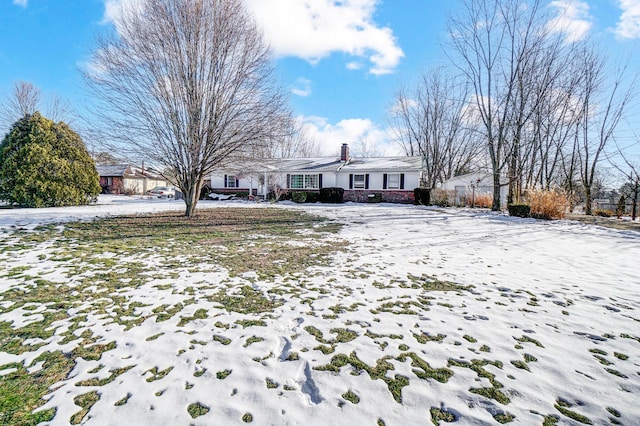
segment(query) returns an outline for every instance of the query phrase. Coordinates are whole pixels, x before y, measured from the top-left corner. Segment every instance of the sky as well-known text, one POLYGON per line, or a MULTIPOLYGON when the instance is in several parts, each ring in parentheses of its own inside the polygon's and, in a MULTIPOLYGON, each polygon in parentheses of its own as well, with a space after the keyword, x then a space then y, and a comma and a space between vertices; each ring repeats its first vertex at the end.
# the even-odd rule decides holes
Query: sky
MULTIPOLYGON (((375 147, 378 153, 388 155, 399 154, 398 147, 389 142, 387 115, 397 90, 404 85, 412 85, 421 71, 447 62, 442 46, 447 37, 447 18, 462 2, 457 0, 245 0, 273 49, 279 79, 290 94, 291 106, 295 114, 307 123, 308 134, 318 140, 323 154, 335 154, 342 143, 349 143, 356 152, 364 143, 375 147)), ((45 96, 56 96, 69 102, 73 108, 81 112, 91 100, 85 97, 80 69, 87 64, 94 46, 95 35, 111 24, 121 3, 137 0, 0 0, 0 96, 8 95, 16 81, 28 81, 40 88, 45 96)), ((578 40, 590 37, 618 63, 628 63, 631 70, 640 70, 640 58, 632 53, 640 48, 640 0, 553 0, 546 5, 552 15, 563 20, 568 39, 578 40)))

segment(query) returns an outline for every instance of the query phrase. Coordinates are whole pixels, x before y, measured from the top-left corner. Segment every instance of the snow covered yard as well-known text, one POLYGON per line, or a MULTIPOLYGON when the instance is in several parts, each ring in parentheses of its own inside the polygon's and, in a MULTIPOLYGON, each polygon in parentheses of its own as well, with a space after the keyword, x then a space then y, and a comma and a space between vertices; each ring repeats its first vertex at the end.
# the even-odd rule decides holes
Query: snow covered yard
POLYGON ((640 273, 640 233, 605 229, 567 221, 549 222, 511 218, 489 213, 387 205, 280 205, 202 202, 200 210, 221 209, 230 220, 255 215, 268 222, 275 212, 288 220, 280 223, 220 229, 205 223, 195 236, 169 231, 164 239, 147 229, 145 219, 131 220, 123 231, 56 225, 34 231, 37 225, 123 214, 149 213, 183 209, 181 202, 104 197, 100 205, 81 208, 0 211, 0 424, 10 419, 55 424, 288 424, 497 424, 638 424, 640 417, 640 273), (17 412, 25 407, 38 407, 36 417, 17 412), (323 222, 296 215, 298 211, 324 217, 323 222))

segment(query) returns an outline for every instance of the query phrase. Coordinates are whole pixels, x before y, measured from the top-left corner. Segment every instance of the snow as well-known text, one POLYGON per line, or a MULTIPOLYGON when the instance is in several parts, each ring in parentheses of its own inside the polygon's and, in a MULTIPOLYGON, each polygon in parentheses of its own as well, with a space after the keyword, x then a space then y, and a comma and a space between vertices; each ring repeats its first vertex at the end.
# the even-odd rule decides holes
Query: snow
MULTIPOLYGON (((346 250, 335 255, 332 267, 313 267, 297 282, 312 300, 301 304, 301 298, 289 297, 269 316, 254 314, 254 319, 264 319, 266 326, 220 328, 216 323, 230 324, 253 316, 225 311, 205 296, 229 285, 248 285, 266 292, 275 282, 262 282, 252 273, 230 278, 223 271, 181 272, 180 279, 155 279, 140 287, 119 289, 131 300, 150 305, 139 311, 143 313, 163 304, 173 306, 192 296, 181 293, 188 287, 196 288, 196 303, 188 305, 168 321, 157 322, 154 316, 129 330, 98 315, 88 314, 86 325, 104 343, 115 341, 118 347, 104 353, 99 361, 78 360, 67 380, 52 387, 43 409, 58 407, 53 424, 66 424, 79 409, 73 397, 96 389, 101 397, 88 413, 84 425, 241 424, 244 413, 251 413, 254 424, 374 424, 381 418, 387 425, 430 424, 432 406, 456 414, 458 424, 495 424, 494 414, 511 413, 514 424, 542 424, 544 415, 556 415, 562 424, 577 424, 554 407, 560 399, 572 405, 568 409, 587 417, 596 424, 609 424, 607 407, 621 412, 621 424, 640 423, 640 272, 640 233, 607 229, 569 221, 539 221, 480 211, 383 204, 310 205, 201 201, 198 208, 234 207, 300 209, 346 224, 337 237, 350 242, 346 250), (409 385, 402 388, 402 403, 395 401, 386 383, 346 364, 338 373, 313 369, 328 364, 336 354, 353 354, 373 368, 383 357, 395 368, 386 372, 386 378, 408 377, 409 385), (473 388, 491 388, 490 380, 469 368, 448 365, 450 360, 502 362, 502 368, 489 364, 482 367, 504 386, 500 390, 511 400, 507 405, 469 391, 473 388), (454 373, 446 383, 416 377, 410 358, 403 362, 394 358, 405 352, 414 352, 435 369, 447 367, 454 373), (335 337, 334 328, 345 328, 357 333, 355 340, 337 344, 334 354, 312 349, 320 344, 305 328, 309 326, 319 329, 327 340, 335 337), (411 283, 436 279, 472 287, 467 291, 425 291, 411 283), (111 369, 132 368, 104 386, 76 386, 81 380, 109 377, 111 369), (422 307, 410 306, 417 314, 387 312, 380 308, 387 302, 415 302, 423 303, 422 307), (209 413, 193 419, 186 408, 196 402, 210 408, 209 413), (209 316, 178 327, 179 318, 191 316, 199 309, 205 309, 209 316), (526 364, 530 371, 516 367, 511 361, 523 361, 526 354, 537 359, 526 364), (445 336, 441 341, 418 342, 414 335, 445 336), (350 390, 361 398, 358 404, 346 401, 341 395, 350 390), (594 356, 593 349, 604 351, 607 366, 594 356), (165 377, 151 381, 155 372, 172 369, 165 377), (218 379, 216 372, 232 370, 228 378, 218 379), (159 284, 170 284, 172 290, 159 291, 159 284), (332 318, 336 304, 346 308, 332 318), (252 335, 264 340, 246 345, 252 335), (308 290, 315 287, 330 290, 318 293, 308 290), (227 346, 214 336, 231 339, 227 346), (91 371, 101 364, 106 366, 96 373, 91 371), (114 405, 128 395, 126 404, 114 405), (279 386, 268 388, 267 379, 279 386), (368 330, 379 336, 364 336, 368 330), (490 352, 479 351, 486 344, 490 352)), ((181 201, 102 196, 96 206, 42 209, 0 209, 0 234, 37 225, 110 216, 184 209, 181 201)), ((55 271, 55 263, 35 256, 0 257, 0 271, 24 266, 55 271)), ((61 349, 55 338, 34 353, 15 355, 0 353, 0 365, 21 361, 28 367, 40 352, 61 349)), ((38 315, 25 318, 23 308, 0 314, 0 321, 14 321, 15 326, 38 320, 38 315)), ((2 293, 13 284, 0 281, 2 293)))

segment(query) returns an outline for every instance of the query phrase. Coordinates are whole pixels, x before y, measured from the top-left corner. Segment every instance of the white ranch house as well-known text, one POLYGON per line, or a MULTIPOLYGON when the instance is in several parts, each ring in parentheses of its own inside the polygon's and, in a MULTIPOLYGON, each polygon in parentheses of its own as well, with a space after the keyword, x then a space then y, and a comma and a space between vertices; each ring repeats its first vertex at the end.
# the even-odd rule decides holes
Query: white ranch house
POLYGON ((385 202, 406 203, 414 203, 414 188, 419 187, 422 170, 422 161, 420 157, 406 157, 356 158, 350 157, 347 143, 342 145, 341 156, 291 159, 270 159, 227 166, 218 173, 212 175, 210 183, 212 192, 226 194, 245 192, 253 196, 266 198, 270 192, 293 192, 297 191, 318 192, 321 188, 332 187, 344 188, 344 201, 366 202, 377 195, 385 202))

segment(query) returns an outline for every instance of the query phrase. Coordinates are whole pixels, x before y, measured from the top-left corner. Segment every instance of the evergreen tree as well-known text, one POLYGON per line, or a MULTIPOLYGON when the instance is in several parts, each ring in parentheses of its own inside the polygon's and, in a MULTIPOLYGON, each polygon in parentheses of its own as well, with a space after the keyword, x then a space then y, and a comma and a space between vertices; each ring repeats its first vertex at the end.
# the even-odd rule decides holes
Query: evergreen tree
POLYGON ((96 168, 80 136, 71 129, 63 122, 56 123, 42 116, 39 112, 26 115, 15 123, 0 144, 0 198, 12 204, 27 207, 41 207, 83 205, 94 202, 101 189, 96 168))

